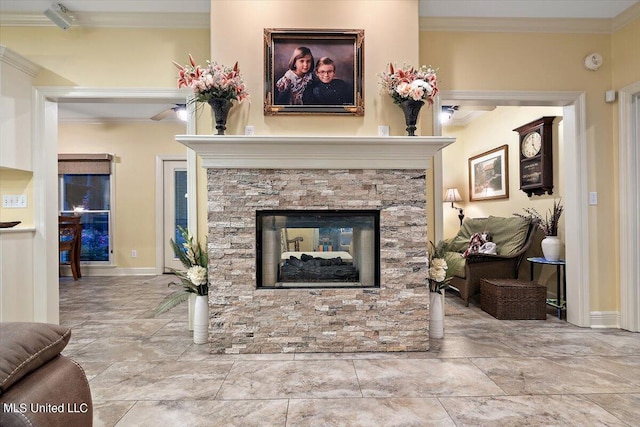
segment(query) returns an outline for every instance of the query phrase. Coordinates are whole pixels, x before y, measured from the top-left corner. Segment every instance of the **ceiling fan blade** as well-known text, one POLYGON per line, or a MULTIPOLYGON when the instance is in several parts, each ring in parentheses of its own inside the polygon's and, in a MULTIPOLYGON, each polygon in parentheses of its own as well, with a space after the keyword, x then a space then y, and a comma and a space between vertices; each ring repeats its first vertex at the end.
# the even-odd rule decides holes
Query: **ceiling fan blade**
POLYGON ((457 107, 458 110, 477 111, 492 111, 496 109, 496 105, 486 105, 482 106, 476 105, 461 105, 457 107))
POLYGON ((159 121, 169 117, 175 114, 174 110, 173 108, 169 108, 151 117, 150 119, 155 121, 159 121))

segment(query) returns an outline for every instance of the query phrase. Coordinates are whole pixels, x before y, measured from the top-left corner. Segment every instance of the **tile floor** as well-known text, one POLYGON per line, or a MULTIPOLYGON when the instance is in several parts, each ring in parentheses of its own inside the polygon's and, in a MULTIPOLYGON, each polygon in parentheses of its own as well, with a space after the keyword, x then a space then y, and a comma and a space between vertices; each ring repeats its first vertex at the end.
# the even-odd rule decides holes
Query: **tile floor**
POLYGON ((194 345, 188 328, 186 303, 157 318, 145 318, 145 313, 173 288, 166 287, 172 276, 151 277, 86 277, 76 282, 62 277, 60 285, 61 324, 72 327, 72 338, 64 353, 79 362, 87 372, 94 398, 94 426, 368 426, 640 426, 640 334, 616 330, 595 330, 575 327, 548 314, 546 321, 498 321, 472 304, 466 309, 457 297, 448 295, 445 338, 431 343, 432 350, 423 353, 214 355, 208 353, 208 345, 194 345))

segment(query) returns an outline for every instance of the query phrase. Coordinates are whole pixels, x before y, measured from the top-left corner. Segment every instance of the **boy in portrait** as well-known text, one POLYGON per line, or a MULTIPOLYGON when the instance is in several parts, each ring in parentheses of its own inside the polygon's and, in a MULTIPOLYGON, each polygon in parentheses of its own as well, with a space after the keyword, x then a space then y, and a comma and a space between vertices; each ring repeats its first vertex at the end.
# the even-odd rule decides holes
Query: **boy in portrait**
POLYGON ((354 102, 354 94, 351 86, 343 80, 336 78, 336 69, 334 61, 328 57, 322 57, 317 62, 315 68, 315 75, 312 83, 307 86, 303 95, 303 105, 352 105, 354 102))

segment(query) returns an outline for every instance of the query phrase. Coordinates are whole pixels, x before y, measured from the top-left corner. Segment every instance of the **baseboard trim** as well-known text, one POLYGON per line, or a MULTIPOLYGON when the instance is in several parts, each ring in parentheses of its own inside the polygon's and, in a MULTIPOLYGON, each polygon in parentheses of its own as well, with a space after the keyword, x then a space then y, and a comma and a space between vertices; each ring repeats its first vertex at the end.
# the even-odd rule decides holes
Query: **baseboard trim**
POLYGON ((591 328, 597 329, 612 328, 620 329, 620 313, 617 311, 590 311, 591 324, 591 328))
MULTIPOLYGON (((80 267, 82 275, 87 277, 108 276, 125 276, 129 275, 134 276, 153 276, 157 275, 155 267, 137 268, 121 268, 114 266, 88 266, 84 265, 80 267)), ((61 275, 70 277, 72 276, 70 268, 67 266, 61 266, 61 275)))

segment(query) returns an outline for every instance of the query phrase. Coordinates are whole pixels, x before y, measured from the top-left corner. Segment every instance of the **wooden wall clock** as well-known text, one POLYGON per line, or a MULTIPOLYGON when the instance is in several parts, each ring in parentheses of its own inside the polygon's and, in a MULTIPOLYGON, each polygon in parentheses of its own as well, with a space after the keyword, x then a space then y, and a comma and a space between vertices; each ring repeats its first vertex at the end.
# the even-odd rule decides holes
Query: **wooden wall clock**
POLYGON ((542 195, 546 193, 551 195, 553 191, 553 157, 552 153, 553 137, 553 123, 557 116, 546 116, 514 129, 514 131, 519 133, 520 183, 520 189, 526 193, 529 197, 533 195, 542 195))

